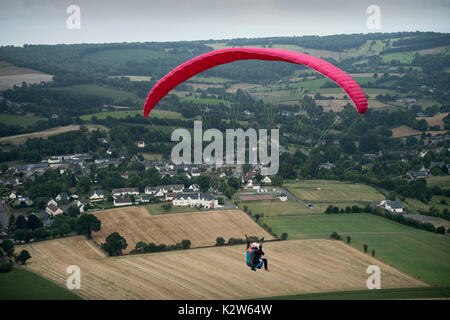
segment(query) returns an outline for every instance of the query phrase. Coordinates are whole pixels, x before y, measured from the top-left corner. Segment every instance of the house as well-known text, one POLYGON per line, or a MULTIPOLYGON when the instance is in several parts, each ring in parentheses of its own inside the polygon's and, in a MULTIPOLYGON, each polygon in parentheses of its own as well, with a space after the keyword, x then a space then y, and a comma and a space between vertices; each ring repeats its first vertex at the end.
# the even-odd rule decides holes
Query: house
POLYGON ((52 204, 51 204, 46 207, 46 211, 48 214, 53 216, 58 215, 63 213, 63 210, 62 210, 58 207, 52 204))
POLYGON ((146 145, 144 141, 137 141, 136 143, 138 148, 145 148, 146 145))
POLYGON ((86 209, 85 206, 88 205, 89 201, 87 200, 77 200, 76 203, 77 206, 80 211, 80 213, 84 213, 86 209))
POLYGON ((399 201, 385 200, 383 200, 378 206, 389 211, 393 213, 403 213, 403 211, 405 208, 399 201))
POLYGON ((191 171, 191 176, 194 177, 200 176, 200 170, 196 168, 193 168, 191 171))
POLYGON ((47 204, 47 207, 51 205, 56 206, 58 205, 56 201, 52 199, 50 199, 47 204))
POLYGON ((165 196, 165 200, 168 201, 172 201, 177 194, 178 193, 167 193, 165 196))
POLYGON ((91 194, 90 199, 91 200, 97 200, 104 199, 104 194, 103 190, 96 190, 91 194))
POLYGON ((218 206, 218 200, 212 196, 208 194, 197 192, 193 192, 191 193, 179 193, 173 198, 172 203, 175 206, 186 206, 197 207, 201 206, 207 208, 213 208, 218 206))
POLYGON ((141 195, 137 197, 136 200, 137 202, 144 203, 148 203, 150 202, 150 198, 152 198, 148 195, 141 195))
POLYGON ((9 196, 10 199, 16 199, 17 197, 17 195, 13 192, 11 192, 11 194, 9 196))
POLYGON ((66 201, 68 200, 68 196, 67 194, 63 192, 63 193, 57 195, 55 199, 57 199, 55 200, 59 202, 62 201, 66 201))
POLYGON ((48 164, 58 164, 62 161, 57 157, 52 157, 47 160, 48 164))
POLYGON ((132 205, 132 202, 130 198, 117 198, 115 199, 114 200, 114 206, 121 206, 132 205))
POLYGON ((319 169, 326 169, 331 170, 335 165, 331 163, 329 161, 325 163, 321 163, 319 166, 319 169))
POLYGON ((122 173, 121 171, 121 177, 124 179, 128 179, 129 175, 128 177, 128 172, 127 171, 123 171, 122 173))
POLYGON ((120 188, 116 189, 113 189, 112 192, 115 197, 123 196, 128 195, 138 195, 139 193, 139 192, 138 188, 120 188))
POLYGON ((192 192, 196 192, 200 190, 199 185, 197 184, 194 184, 190 185, 188 189, 192 192))
POLYGON ((165 185, 153 187, 146 187, 145 190, 145 194, 152 195, 160 197, 165 195, 167 193, 178 193, 182 191, 184 187, 184 185, 180 184, 176 185, 165 185))
POLYGON ((265 176, 262 180, 263 183, 267 184, 271 184, 272 182, 271 178, 269 176, 265 176))
POLYGON ((288 200, 288 198, 287 194, 283 193, 282 192, 279 196, 280 201, 284 201, 283 202, 288 200))

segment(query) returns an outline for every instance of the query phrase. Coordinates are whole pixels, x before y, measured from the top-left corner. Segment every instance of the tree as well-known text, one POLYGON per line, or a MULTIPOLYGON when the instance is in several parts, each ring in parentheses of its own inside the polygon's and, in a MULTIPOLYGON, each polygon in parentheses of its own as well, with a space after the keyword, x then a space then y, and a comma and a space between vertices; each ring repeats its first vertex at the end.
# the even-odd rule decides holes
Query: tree
POLYGON ((189 249, 191 245, 191 241, 189 240, 184 239, 184 240, 181 241, 181 246, 182 244, 183 249, 189 249))
POLYGON ((218 197, 218 204, 221 205, 225 205, 225 202, 223 197, 218 197))
POLYGON ((351 236, 347 236, 346 239, 347 239, 347 243, 350 244, 351 240, 351 236))
POLYGON ((18 229, 20 230, 16 230, 14 234, 14 239, 20 241, 29 242, 29 241, 31 238, 31 234, 29 230, 25 229, 18 229))
POLYGON ((216 240, 216 246, 222 246, 226 243, 225 242, 224 238, 220 237, 217 237, 216 240))
POLYGON ((8 227, 8 231, 9 233, 13 233, 15 231, 16 219, 14 215, 12 213, 9 218, 8 227))
POLYGON ((27 222, 26 218, 22 215, 19 215, 16 220, 15 223, 15 230, 26 229, 27 227, 27 222))
POLYGON ((113 232, 105 239, 105 243, 101 244, 102 249, 106 251, 109 255, 110 256, 117 256, 122 254, 122 250, 124 250, 128 247, 126 240, 117 232, 113 232))
POLYGON ((91 232, 94 231, 99 231, 101 227, 101 222, 95 215, 91 214, 82 214, 78 219, 76 225, 76 230, 78 234, 86 234, 88 237, 88 239, 91 239, 91 232))
POLYGON ((170 211, 171 207, 172 209, 172 204, 169 202, 164 204, 161 206, 165 211, 170 211))
POLYGON ((62 238, 64 236, 71 231, 70 225, 66 222, 67 223, 63 223, 59 229, 59 234, 62 238))
POLYGON ((375 256, 375 250, 372 250, 372 256, 375 256))
POLYGON ((446 231, 444 226, 441 226, 437 228, 436 231, 436 232, 441 234, 445 234, 446 231))
POLYGON ((286 240, 288 237, 288 233, 282 233, 281 238, 282 240, 286 240))
POLYGON ((80 213, 80 209, 76 206, 75 205, 68 208, 68 214, 72 217, 77 217, 80 213))
POLYGON ((42 225, 42 221, 34 214, 32 214, 28 216, 27 223, 27 228, 31 230, 34 230, 38 228, 41 228, 43 224, 42 225))
POLYGON ((21 263, 23 266, 26 262, 26 261, 30 259, 31 257, 31 256, 27 250, 22 250, 18 256, 16 256, 16 262, 21 263))
POLYGON ((364 251, 366 254, 368 250, 368 245, 366 244, 363 245, 364 251))
POLYGON ((5 240, 0 244, 0 248, 3 249, 4 253, 8 256, 12 256, 14 252, 14 243, 10 240, 5 240))

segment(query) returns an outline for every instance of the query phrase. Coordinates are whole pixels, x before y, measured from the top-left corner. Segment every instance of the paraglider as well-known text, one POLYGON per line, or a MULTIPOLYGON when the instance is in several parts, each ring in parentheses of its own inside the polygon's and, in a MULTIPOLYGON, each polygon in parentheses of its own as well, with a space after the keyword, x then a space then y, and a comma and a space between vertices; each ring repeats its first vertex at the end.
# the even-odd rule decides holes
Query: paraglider
POLYGON ((167 74, 155 84, 149 93, 146 99, 143 112, 146 118, 150 112, 163 97, 178 85, 192 77, 200 73, 216 66, 240 60, 257 60, 280 61, 303 65, 307 66, 321 73, 338 84, 346 92, 353 102, 356 107, 357 111, 361 114, 365 113, 368 107, 366 96, 356 81, 345 72, 328 62, 319 58, 305 54, 282 49, 242 47, 244 48, 229 48, 212 51, 194 58, 180 65, 167 74))

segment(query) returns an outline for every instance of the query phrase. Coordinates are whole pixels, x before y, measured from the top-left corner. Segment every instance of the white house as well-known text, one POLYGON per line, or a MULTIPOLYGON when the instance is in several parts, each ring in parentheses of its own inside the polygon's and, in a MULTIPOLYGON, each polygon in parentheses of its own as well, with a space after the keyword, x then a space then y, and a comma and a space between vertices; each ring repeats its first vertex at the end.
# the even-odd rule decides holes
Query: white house
POLYGON ((139 192, 138 188, 119 188, 117 189, 113 189, 112 192, 115 197, 125 196, 126 195, 138 195, 139 193, 139 192))
POLYGON ((279 196, 280 201, 284 201, 283 202, 288 200, 288 196, 284 193, 281 193, 279 196))
POLYGON ((16 199, 17 197, 17 196, 13 191, 9 196, 10 199, 16 199))
POLYGON ((90 200, 99 200, 104 199, 104 194, 103 190, 95 190, 91 196, 90 195, 90 200))
POLYGON ((63 210, 62 210, 56 206, 52 204, 51 204, 46 207, 46 211, 48 214, 53 216, 58 215, 63 213, 63 210))
POLYGON ((269 176, 265 176, 262 180, 263 183, 267 184, 271 184, 272 182, 271 178, 269 176))
POLYGON ((199 185, 197 184, 193 184, 191 185, 190 185, 188 189, 192 191, 192 192, 196 192, 200 190, 199 185))
POLYGON ((218 200, 212 196, 208 194, 197 192, 187 193, 179 193, 173 198, 172 203, 175 206, 190 206, 192 207, 197 206, 201 206, 207 208, 214 208, 218 206, 218 200))
POLYGON ((146 145, 144 141, 137 141, 137 147, 140 148, 145 148, 146 145))
POLYGON ((132 202, 130 198, 117 198, 115 199, 114 200, 114 206, 121 206, 132 205, 132 202))
POLYGON ((378 206, 389 211, 393 213, 403 213, 403 211, 405 208, 399 201, 383 200, 378 206))

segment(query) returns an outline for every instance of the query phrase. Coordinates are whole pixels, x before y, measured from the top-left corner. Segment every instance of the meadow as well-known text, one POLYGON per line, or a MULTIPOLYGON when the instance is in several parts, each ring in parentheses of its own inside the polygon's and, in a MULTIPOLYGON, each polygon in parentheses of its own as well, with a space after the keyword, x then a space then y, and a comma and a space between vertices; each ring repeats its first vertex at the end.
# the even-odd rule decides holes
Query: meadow
POLYGON ((32 272, 20 267, 15 267, 10 273, 0 273, 0 300, 82 300, 82 298, 62 286, 44 278, 32 272))
POLYGON ((351 236, 351 245, 362 252, 364 243, 368 245, 369 254, 374 249, 376 257, 382 261, 432 285, 439 286, 450 286, 450 241, 450 237, 405 226, 378 216, 363 213, 361 214, 343 214, 269 217, 264 220, 276 234, 289 233, 288 239, 328 238, 332 232, 338 232, 345 240, 346 236, 351 236))
POLYGON ((30 126, 41 120, 45 121, 48 119, 43 118, 30 116, 20 115, 16 115, 10 114, 0 113, 0 124, 17 126, 26 127, 30 126))

